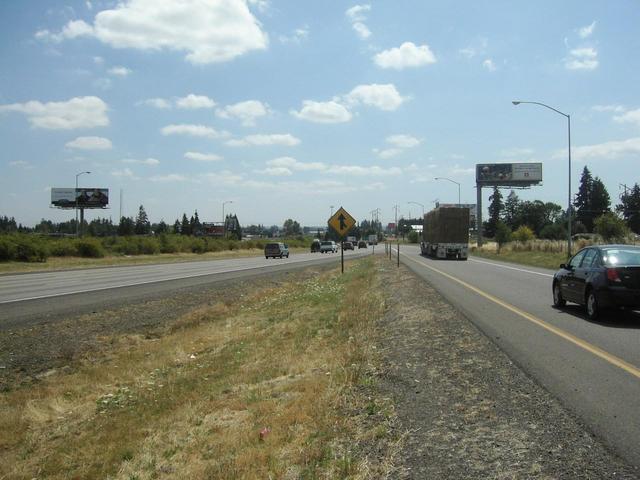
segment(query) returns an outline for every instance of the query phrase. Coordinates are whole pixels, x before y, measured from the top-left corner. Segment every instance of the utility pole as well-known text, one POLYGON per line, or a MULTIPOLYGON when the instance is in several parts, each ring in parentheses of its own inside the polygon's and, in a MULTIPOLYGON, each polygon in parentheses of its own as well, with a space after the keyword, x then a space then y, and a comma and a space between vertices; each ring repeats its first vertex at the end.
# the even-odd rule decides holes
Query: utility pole
POLYGON ((396 239, 398 236, 398 211, 399 205, 395 204, 393 208, 394 208, 395 212, 395 229, 396 239))

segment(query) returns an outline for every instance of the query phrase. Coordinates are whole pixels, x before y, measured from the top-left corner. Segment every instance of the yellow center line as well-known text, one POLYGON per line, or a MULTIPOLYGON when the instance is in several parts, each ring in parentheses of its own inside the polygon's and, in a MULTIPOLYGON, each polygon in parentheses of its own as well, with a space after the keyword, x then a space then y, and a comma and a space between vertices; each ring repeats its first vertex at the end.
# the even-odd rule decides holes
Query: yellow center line
POLYGON ((532 315, 464 281, 445 272, 430 266, 411 257, 405 254, 401 254, 406 258, 441 275, 455 282, 510 311, 560 337, 589 352, 640 379, 640 369, 637 367, 615 356, 588 342, 577 337, 566 331, 552 325, 539 318, 532 315))

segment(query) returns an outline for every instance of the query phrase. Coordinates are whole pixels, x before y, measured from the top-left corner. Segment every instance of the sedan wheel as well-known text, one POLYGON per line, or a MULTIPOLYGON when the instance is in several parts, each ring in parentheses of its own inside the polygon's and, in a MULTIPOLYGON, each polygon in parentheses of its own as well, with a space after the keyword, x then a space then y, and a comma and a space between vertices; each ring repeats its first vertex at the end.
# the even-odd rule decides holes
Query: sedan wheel
POLYGON ((562 307, 566 305, 566 301, 563 297, 560 288, 559 283, 555 283, 553 286, 553 303, 554 307, 558 308, 562 307))
POLYGON ((587 315, 591 320, 597 320, 600 316, 600 309, 598 305, 596 296, 594 291, 590 290, 587 295, 586 303, 586 307, 587 315))

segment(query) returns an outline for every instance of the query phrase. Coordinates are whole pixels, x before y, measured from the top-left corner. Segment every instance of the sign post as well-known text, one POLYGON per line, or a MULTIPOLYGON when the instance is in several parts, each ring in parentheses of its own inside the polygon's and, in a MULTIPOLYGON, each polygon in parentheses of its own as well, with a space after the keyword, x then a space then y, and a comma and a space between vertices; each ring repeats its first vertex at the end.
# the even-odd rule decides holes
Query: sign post
POLYGON ((353 227, 356 223, 356 220, 341 206, 331 217, 328 221, 328 225, 339 235, 341 242, 341 272, 344 273, 344 239, 346 235, 353 227))

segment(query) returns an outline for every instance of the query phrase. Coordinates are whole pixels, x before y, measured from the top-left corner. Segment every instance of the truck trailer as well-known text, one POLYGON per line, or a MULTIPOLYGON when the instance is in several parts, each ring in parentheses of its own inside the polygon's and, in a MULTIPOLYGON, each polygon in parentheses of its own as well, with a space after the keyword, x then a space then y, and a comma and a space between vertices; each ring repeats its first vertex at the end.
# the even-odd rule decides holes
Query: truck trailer
POLYGON ((427 256, 442 259, 448 259, 467 260, 468 256, 469 234, 469 209, 461 207, 438 207, 424 215, 423 236, 421 244, 421 254, 427 256))

